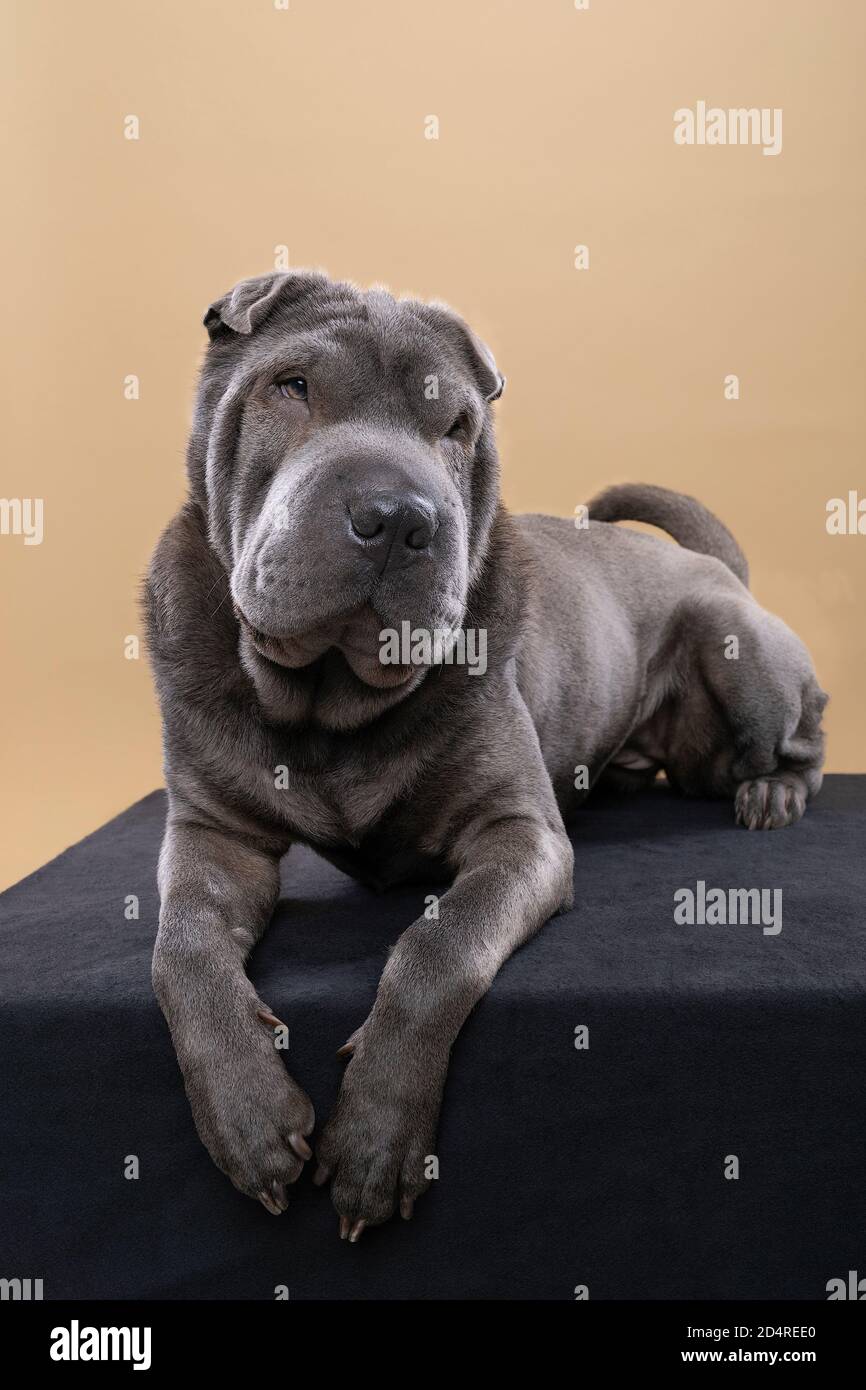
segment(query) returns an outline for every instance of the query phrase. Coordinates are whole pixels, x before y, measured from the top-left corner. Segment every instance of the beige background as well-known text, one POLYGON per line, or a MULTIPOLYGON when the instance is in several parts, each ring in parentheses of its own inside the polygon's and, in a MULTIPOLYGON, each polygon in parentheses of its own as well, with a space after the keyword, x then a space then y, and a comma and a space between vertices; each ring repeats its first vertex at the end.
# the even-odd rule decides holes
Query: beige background
POLYGON ((139 631, 135 591, 153 542, 183 495, 182 456, 206 304, 241 277, 271 268, 277 245, 288 244, 291 263, 452 302, 489 341, 509 382, 498 411, 506 500, 516 509, 566 513, 608 481, 640 478, 697 493, 732 525, 750 558, 756 595, 802 633, 831 697, 829 768, 866 770, 862 707, 866 659, 863 612, 866 536, 827 536, 825 502, 859 486, 864 494, 864 51, 866 7, 856 0, 593 0, 584 14, 569 0, 292 0, 286 13, 267 0, 23 0, 3 6, 4 113, 4 421, 7 437, 0 496, 43 497, 46 530, 41 547, 0 535, 3 642, 1 883, 24 874, 161 782, 159 726, 146 661, 124 659, 124 638, 139 631), (783 107, 783 152, 773 159, 756 148, 676 147, 672 112, 701 100, 722 106, 783 107), (724 400, 725 374, 740 375, 740 401, 724 400), (141 377, 140 401, 123 399, 126 374, 141 377), (590 246, 590 270, 573 269, 575 244, 590 246), (137 143, 122 137, 128 114, 142 123, 137 143), (426 116, 440 118, 440 140, 424 139, 426 116))

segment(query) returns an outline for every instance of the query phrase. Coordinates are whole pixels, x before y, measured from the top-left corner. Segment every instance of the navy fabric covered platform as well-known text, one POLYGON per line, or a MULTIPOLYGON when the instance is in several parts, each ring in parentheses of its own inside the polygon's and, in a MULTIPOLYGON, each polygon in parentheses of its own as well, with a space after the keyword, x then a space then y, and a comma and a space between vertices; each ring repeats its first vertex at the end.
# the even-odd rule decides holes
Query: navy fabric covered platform
MULTIPOLYGON (((199 1144, 149 974, 158 911, 155 872, 166 804, 157 792, 0 897, 0 986, 2 990, 2 1277, 42 1278, 45 1298, 272 1298, 282 1284, 294 1299, 571 1299, 582 1284, 593 1298, 826 1298, 826 1281, 866 1267, 866 854, 866 777, 836 776, 794 829, 756 834, 735 828, 730 805, 682 801, 662 787, 634 800, 590 800, 574 824, 576 904, 508 962, 455 1045, 438 1144, 440 1176, 408 1225, 396 1220, 351 1246, 340 1242, 329 1197, 304 1174, 279 1220, 233 1190, 199 1144), (760 925, 677 925, 673 894, 700 881, 710 887, 782 889, 782 930, 766 935, 760 925), (138 1180, 123 1177, 128 1154, 140 1160, 138 1180), (125 918, 125 899, 140 898, 139 920, 125 918), (575 1048, 575 1029, 588 1027, 588 1048, 575 1048)), ((274 925, 251 961, 258 992, 291 1027, 289 1067, 313 1099, 321 1126, 335 1098, 343 1066, 335 1051, 367 1014, 389 946, 423 908, 423 887, 374 896, 307 851, 293 851, 283 865, 284 894, 274 925)))

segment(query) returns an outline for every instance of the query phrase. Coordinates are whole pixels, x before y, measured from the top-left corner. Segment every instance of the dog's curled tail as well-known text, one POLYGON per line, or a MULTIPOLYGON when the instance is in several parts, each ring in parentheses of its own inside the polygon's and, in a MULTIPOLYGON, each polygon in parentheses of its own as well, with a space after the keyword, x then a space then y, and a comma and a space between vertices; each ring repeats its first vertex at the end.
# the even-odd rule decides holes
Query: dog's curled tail
POLYGON ((645 484, 622 484, 607 488, 587 505, 590 520, 613 522, 622 520, 637 521, 656 526, 670 534, 679 544, 688 549, 717 558, 725 563, 742 583, 748 585, 749 573, 747 560, 735 539, 726 526, 695 498, 662 487, 645 484))

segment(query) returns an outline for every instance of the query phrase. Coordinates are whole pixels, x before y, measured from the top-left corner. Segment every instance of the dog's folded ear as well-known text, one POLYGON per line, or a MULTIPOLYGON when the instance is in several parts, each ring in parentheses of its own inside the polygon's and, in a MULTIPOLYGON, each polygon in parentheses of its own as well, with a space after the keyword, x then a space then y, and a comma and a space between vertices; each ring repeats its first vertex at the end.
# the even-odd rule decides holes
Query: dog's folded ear
POLYGON ((212 340, 223 327, 239 334, 249 335, 261 324, 279 302, 301 293, 308 286, 310 275, 304 273, 279 271, 241 281, 227 294, 209 306, 203 321, 212 340))
POLYGON ((492 392, 485 398, 489 401, 496 401, 503 393, 507 380, 505 376, 497 373, 498 377, 498 383, 492 392))
POLYGON ((481 387, 486 400, 490 402, 497 400, 503 393, 506 383, 506 377, 499 372, 494 358, 489 348, 466 326, 466 332, 469 338, 471 352, 480 364, 481 372, 481 387))
POLYGON ((462 318, 446 304, 439 302, 425 307, 439 328, 444 328, 452 340, 458 343, 461 353, 471 367, 478 385, 486 401, 490 402, 499 399, 505 389, 506 379, 499 371, 491 351, 462 318))

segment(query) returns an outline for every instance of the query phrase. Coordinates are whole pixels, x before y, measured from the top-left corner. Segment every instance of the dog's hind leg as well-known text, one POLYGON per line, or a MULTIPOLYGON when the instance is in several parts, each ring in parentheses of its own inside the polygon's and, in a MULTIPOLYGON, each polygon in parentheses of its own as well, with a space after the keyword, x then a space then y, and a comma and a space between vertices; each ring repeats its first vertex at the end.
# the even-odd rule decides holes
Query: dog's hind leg
POLYGON ((784 623, 746 597, 719 594, 701 603, 699 643, 695 647, 696 675, 700 676, 707 708, 713 706, 715 727, 725 732, 723 744, 712 754, 710 779, 715 793, 733 794, 736 822, 750 829, 775 829, 794 823, 802 816, 808 801, 821 787, 825 742, 820 720, 828 698, 818 685, 806 648, 784 623))
POLYGON ((807 801, 819 792, 823 778, 824 738, 820 720, 828 698, 812 676, 800 692, 801 706, 799 720, 793 734, 782 739, 775 752, 775 764, 771 770, 758 769, 755 775, 748 775, 748 752, 735 770, 746 774, 738 784, 735 795, 735 815, 737 823, 751 830, 782 828, 799 820, 805 812, 807 801))

